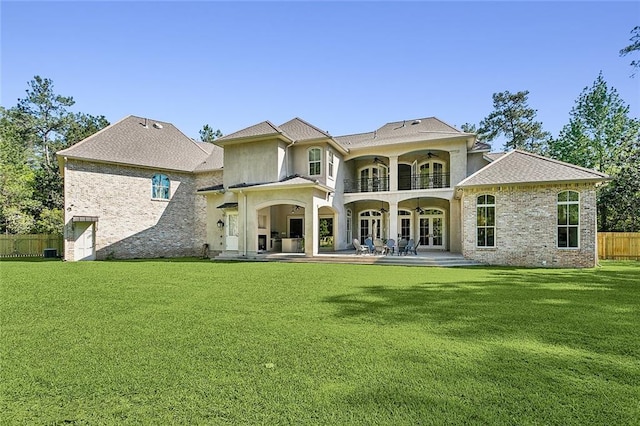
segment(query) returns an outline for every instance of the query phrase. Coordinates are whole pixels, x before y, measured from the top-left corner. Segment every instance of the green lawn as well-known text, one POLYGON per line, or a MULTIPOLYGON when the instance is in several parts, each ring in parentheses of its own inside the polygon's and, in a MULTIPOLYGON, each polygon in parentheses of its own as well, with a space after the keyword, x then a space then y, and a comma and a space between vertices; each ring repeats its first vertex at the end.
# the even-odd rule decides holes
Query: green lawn
POLYGON ((640 417, 640 262, 610 263, 593 270, 486 268, 449 269, 364 265, 255 263, 165 262, 0 262, 0 424, 408 424, 543 424, 609 425, 637 424, 640 417))

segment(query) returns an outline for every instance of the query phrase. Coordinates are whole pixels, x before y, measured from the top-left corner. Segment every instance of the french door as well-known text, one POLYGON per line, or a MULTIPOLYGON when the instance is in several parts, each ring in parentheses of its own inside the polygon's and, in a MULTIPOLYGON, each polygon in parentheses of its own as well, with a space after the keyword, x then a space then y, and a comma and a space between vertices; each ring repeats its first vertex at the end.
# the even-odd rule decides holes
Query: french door
POLYGON ((444 249, 444 239, 445 222, 444 211, 436 209, 427 209, 420 215, 419 224, 420 246, 425 248, 440 249, 444 249))

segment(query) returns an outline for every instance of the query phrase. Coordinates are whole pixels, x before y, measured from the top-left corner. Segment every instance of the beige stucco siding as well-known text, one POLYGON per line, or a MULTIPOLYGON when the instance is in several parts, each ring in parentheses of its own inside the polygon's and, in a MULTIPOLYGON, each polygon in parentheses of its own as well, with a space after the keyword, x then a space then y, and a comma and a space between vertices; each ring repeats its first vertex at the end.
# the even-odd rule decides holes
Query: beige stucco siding
POLYGON ((272 182, 279 181, 284 158, 281 153, 282 149, 280 141, 274 139, 265 141, 255 142, 225 146, 224 151, 224 183, 225 187, 231 186, 244 183, 249 184, 272 182))
POLYGON ((594 267, 597 261, 596 232, 596 192, 593 184, 556 184, 552 185, 509 186, 464 189, 462 199, 463 217, 462 248, 465 257, 490 264, 541 267, 594 267), (566 190, 579 191, 580 198, 579 248, 557 248, 557 193, 566 190), (483 194, 495 195, 496 222, 495 237, 496 243, 494 248, 480 248, 476 246, 477 197, 483 194))

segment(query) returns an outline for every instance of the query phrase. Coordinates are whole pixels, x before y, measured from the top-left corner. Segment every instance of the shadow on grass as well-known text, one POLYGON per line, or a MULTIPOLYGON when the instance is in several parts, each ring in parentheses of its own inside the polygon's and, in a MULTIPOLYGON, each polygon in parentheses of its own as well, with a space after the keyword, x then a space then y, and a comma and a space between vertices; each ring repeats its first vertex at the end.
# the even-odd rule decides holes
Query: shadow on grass
POLYGON ((409 351, 397 351, 394 356, 399 370, 411 372, 415 383, 429 383, 429 392, 419 395, 401 393, 403 374, 392 375, 365 388, 358 388, 344 397, 350 405, 393 412, 402 406, 416 407, 422 418, 432 417, 452 420, 452 424, 472 423, 487 424, 531 423, 548 424, 627 424, 637 420, 637 384, 640 380, 640 340, 637 330, 640 319, 640 264, 632 265, 613 265, 597 270, 555 270, 487 268, 478 271, 478 280, 453 283, 426 282, 410 286, 365 286, 350 294, 328 297, 324 301, 335 306, 335 316, 342 321, 368 323, 391 330, 405 328, 422 344, 409 351))
POLYGON ((414 323, 433 333, 450 338, 478 340, 523 336, 541 342, 621 355, 640 355, 639 343, 636 331, 640 319, 640 265, 635 266, 594 270, 558 270, 487 268, 482 270, 482 279, 453 283, 426 282, 408 287, 396 286, 364 286, 354 293, 328 297, 323 301, 336 306, 335 316, 346 320, 355 319, 383 325, 388 324, 414 323))

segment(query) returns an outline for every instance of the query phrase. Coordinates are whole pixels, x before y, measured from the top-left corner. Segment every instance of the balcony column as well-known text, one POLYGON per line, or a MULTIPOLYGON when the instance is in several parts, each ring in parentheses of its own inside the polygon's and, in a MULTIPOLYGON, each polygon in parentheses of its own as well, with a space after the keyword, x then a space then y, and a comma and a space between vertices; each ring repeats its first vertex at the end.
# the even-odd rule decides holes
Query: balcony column
POLYGON ((389 156, 389 187, 390 191, 398 191, 398 156, 389 156))
POLYGON ((389 201, 389 210, 388 221, 389 219, 388 227, 389 231, 388 238, 395 239, 397 244, 398 226, 398 219, 397 221, 398 213, 398 203, 394 201, 389 201))

